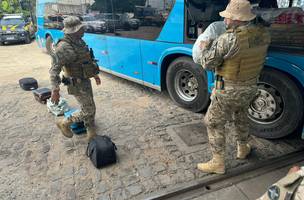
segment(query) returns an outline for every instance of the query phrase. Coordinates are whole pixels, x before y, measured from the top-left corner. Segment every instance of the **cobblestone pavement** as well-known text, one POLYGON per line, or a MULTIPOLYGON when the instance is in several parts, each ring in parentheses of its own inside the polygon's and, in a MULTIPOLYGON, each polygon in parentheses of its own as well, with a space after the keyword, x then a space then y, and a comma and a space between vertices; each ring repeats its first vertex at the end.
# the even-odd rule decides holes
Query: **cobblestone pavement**
MULTIPOLYGON (((48 113, 45 105, 40 104, 34 100, 32 93, 21 90, 18 85, 18 79, 29 76, 37 78, 41 87, 49 87, 48 70, 50 63, 50 58, 39 50, 35 42, 29 45, 9 45, 0 47, 0 122, 1 126, 0 155, 0 199, 6 200, 15 199, 29 200, 34 199, 93 199, 104 200, 143 199, 153 192, 208 176, 195 169, 196 163, 210 159, 210 153, 206 141, 192 146, 187 146, 180 138, 184 130, 187 135, 187 129, 179 126, 198 127, 203 115, 194 113, 182 109, 174 105, 166 93, 160 93, 156 91, 107 74, 101 74, 102 86, 96 87, 93 83, 97 112, 96 122, 99 134, 108 134, 118 146, 119 163, 100 170, 95 169, 85 154, 86 147, 85 136, 76 136, 71 139, 64 138, 59 132, 54 123, 55 117, 48 113)), ((294 139, 290 139, 271 141, 264 140, 252 137, 251 142, 254 147, 254 153, 249 161, 237 161, 233 159, 235 155, 234 141, 232 136, 227 147, 228 156, 227 163, 228 169, 244 164, 291 152, 303 145, 301 141, 294 139)), ((76 101, 66 93, 65 88, 62 87, 62 93, 72 107, 76 107, 76 101)))

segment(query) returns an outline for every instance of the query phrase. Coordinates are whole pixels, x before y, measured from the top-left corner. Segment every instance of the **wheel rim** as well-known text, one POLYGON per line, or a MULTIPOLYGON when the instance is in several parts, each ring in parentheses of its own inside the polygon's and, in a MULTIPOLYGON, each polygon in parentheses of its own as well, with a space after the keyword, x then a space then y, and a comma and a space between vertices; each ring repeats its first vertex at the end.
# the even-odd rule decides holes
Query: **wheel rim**
POLYGON ((193 73, 187 70, 183 70, 185 69, 178 71, 175 77, 175 90, 180 98, 185 101, 190 102, 194 100, 198 95, 198 82, 193 73))
POLYGON ((258 95, 257 96, 253 101, 250 106, 248 112, 249 110, 249 118, 253 121, 260 124, 268 124, 273 123, 279 120, 282 116, 284 110, 285 104, 283 100, 283 98, 278 90, 273 86, 269 84, 265 83, 259 83, 258 95))

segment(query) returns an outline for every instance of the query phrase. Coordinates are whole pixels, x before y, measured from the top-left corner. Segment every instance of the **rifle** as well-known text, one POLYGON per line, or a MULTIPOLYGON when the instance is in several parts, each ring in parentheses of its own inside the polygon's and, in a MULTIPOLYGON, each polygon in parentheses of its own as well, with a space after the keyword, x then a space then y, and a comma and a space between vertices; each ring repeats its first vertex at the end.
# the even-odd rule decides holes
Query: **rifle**
POLYGON ((97 63, 98 61, 95 57, 94 52, 92 48, 90 48, 90 55, 93 62, 97 63))

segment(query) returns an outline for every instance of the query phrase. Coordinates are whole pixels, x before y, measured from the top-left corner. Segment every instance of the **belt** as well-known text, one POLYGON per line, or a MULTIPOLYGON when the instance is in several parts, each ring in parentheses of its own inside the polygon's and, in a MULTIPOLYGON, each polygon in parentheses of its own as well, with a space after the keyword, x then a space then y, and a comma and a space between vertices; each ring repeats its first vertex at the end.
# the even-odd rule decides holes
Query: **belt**
POLYGON ((80 83, 85 80, 87 79, 72 77, 68 77, 62 76, 62 83, 65 85, 75 85, 76 83, 80 83))
POLYGON ((224 80, 225 84, 225 86, 247 86, 256 85, 257 83, 257 78, 253 78, 253 79, 242 81, 227 80, 227 79, 224 80))

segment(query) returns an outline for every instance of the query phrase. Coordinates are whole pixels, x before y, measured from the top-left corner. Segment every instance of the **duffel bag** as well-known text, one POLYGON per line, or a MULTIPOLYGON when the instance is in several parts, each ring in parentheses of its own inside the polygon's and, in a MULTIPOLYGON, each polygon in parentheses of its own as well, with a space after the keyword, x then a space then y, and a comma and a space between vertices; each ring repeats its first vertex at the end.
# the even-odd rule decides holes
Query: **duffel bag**
POLYGON ((87 149, 87 155, 90 159, 95 167, 99 169, 100 168, 104 167, 111 164, 116 163, 117 159, 116 154, 116 150, 117 150, 116 146, 108 136, 100 136, 98 135, 92 139, 89 143, 87 149))

